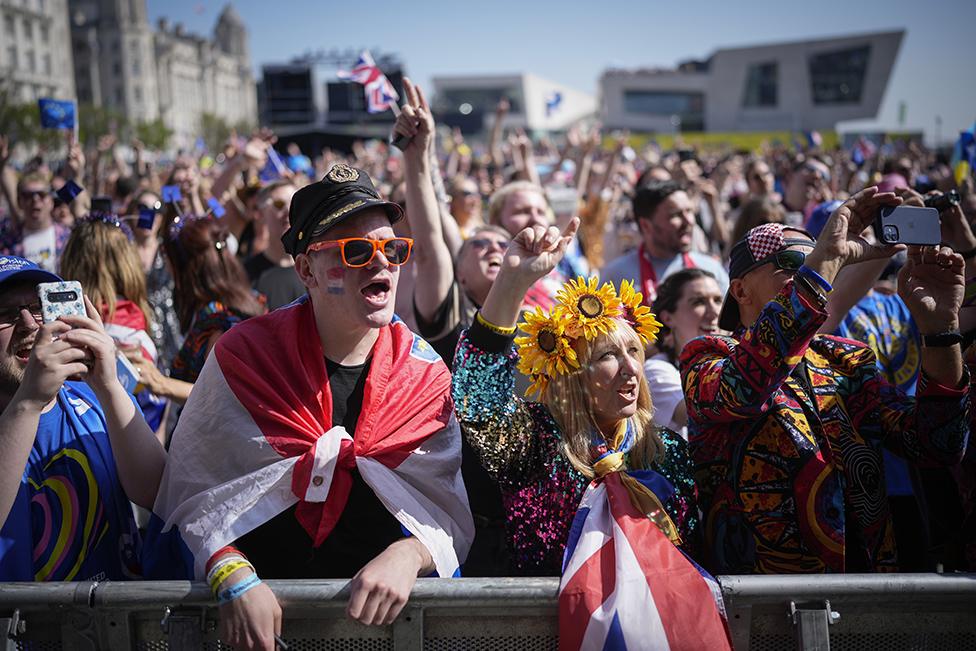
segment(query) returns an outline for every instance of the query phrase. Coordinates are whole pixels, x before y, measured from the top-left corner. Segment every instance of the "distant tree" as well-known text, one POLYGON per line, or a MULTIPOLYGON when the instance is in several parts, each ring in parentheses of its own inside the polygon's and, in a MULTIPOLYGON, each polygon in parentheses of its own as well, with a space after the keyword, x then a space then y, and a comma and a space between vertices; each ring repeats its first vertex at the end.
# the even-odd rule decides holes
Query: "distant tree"
POLYGON ((165 150, 174 132, 166 126, 161 118, 156 119, 148 122, 140 122, 135 125, 134 130, 135 137, 143 143, 148 149, 165 150))
POLYGON ((203 112, 200 118, 200 133, 210 152, 220 152, 231 134, 232 128, 224 118, 213 113, 203 112))
POLYGON ((80 141, 87 146, 93 147, 101 136, 110 134, 122 138, 129 130, 128 122, 124 115, 115 110, 89 104, 83 104, 78 107, 79 135, 80 141))

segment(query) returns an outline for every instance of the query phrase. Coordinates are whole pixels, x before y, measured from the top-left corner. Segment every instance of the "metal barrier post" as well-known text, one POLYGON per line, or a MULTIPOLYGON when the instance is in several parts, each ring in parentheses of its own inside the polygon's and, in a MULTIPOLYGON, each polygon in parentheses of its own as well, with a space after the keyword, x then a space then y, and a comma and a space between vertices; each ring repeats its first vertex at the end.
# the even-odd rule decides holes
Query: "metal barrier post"
POLYGON ((26 622, 20 616, 20 609, 15 609, 10 618, 0 618, 0 631, 6 631, 4 647, 5 651, 16 651, 16 638, 21 634, 26 633, 26 622))
POLYGON ((798 651, 830 651, 830 642, 829 625, 839 620, 839 614, 831 611, 830 602, 826 599, 820 606, 798 607, 795 601, 790 601, 790 614, 794 629, 798 651))
POLYGON ((408 605, 401 613, 393 623, 393 643, 395 651, 423 651, 424 633, 424 612, 422 607, 412 607, 408 605))
POLYGON ((167 636, 169 648, 174 651, 194 651, 203 647, 203 618, 199 615, 183 611, 174 613, 168 605, 165 610, 160 625, 163 631, 167 636))

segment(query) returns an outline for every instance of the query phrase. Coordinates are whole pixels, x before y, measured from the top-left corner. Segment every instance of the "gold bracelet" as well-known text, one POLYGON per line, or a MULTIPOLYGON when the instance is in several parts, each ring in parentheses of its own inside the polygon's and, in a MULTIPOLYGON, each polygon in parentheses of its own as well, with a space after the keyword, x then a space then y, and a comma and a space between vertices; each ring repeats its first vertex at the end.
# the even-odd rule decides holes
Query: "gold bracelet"
POLYGON ((490 322, 482 316, 480 310, 476 315, 476 319, 482 326, 495 333, 504 336, 510 336, 514 334, 516 330, 516 327, 503 327, 490 322))

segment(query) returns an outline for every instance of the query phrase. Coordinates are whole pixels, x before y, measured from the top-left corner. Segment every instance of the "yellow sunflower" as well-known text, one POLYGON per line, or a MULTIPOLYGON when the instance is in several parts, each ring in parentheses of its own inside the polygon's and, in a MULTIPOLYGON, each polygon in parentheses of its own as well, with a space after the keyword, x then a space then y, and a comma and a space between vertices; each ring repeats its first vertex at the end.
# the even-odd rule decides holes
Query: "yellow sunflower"
POLYGON ((519 371, 526 375, 535 376, 544 375, 552 378, 555 374, 566 374, 579 367, 577 356, 565 334, 563 313, 558 306, 548 314, 537 306, 534 312, 526 312, 523 321, 519 326, 526 336, 516 337, 515 342, 518 347, 519 360, 517 366, 519 371))
POLYGON ((535 394, 540 398, 548 385, 549 379, 543 375, 530 375, 531 385, 525 390, 525 396, 529 397, 535 394))
POLYGON ((624 317, 631 325, 645 343, 652 343, 657 340, 656 336, 662 326, 650 309, 642 303, 642 294, 635 291, 633 284, 627 280, 622 280, 620 284, 620 296, 624 317))
POLYGON ((572 337, 584 336, 587 341, 591 341, 600 333, 608 333, 615 328, 613 319, 621 315, 621 304, 611 283, 605 283, 598 290, 598 280, 593 276, 588 281, 581 276, 563 285, 556 297, 565 312, 566 323, 565 328, 567 334, 572 337))

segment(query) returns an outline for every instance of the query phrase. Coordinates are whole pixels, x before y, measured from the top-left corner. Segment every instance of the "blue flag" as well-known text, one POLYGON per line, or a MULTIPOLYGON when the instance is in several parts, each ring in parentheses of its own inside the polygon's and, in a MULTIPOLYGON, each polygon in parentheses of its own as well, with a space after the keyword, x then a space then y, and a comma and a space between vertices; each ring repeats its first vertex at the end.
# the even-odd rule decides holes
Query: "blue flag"
POLYGON ((161 192, 163 201, 167 203, 177 202, 181 200, 182 198, 181 192, 179 186, 175 185, 166 185, 168 186, 163 186, 161 192))
POLYGON ((218 219, 223 217, 226 213, 226 211, 216 198, 212 197, 208 199, 207 203, 210 209, 211 214, 218 219))
POLYGON ((74 101, 68 100, 58 100, 50 98, 40 98, 38 103, 40 114, 41 127, 47 129, 74 129, 76 122, 76 109, 74 101))

